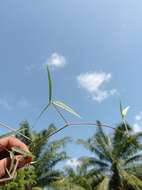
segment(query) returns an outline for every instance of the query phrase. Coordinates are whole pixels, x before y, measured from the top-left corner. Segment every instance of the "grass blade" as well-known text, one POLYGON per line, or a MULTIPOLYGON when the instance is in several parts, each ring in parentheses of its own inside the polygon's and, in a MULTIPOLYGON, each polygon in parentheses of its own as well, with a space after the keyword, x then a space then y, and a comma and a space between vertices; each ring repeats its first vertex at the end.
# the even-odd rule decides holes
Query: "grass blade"
POLYGON ((69 106, 64 103, 65 102, 57 101, 53 101, 52 104, 70 113, 80 118, 82 117, 69 106))
POLYGON ((51 104, 52 98, 52 80, 50 71, 48 66, 46 66, 48 77, 48 89, 49 93, 48 91, 49 95, 48 104, 46 105, 40 113, 35 122, 34 123, 33 127, 32 128, 36 125, 37 122, 43 114, 48 108, 51 104))
POLYGON ((131 106, 128 106, 123 109, 121 101, 120 102, 120 111, 122 119, 124 119, 130 107, 131 106))
POLYGON ((120 100, 120 112, 122 119, 124 119, 123 110, 122 104, 120 100))
POLYGON ((124 117, 125 117, 130 107, 131 106, 126 106, 128 107, 124 108, 122 112, 123 116, 124 117))
POLYGON ((49 96, 49 103, 51 103, 52 99, 52 80, 50 71, 48 65, 47 67, 48 78, 48 82, 49 96))
POLYGON ((126 131, 128 134, 128 129, 125 119, 125 117, 128 111, 129 107, 128 105, 127 107, 123 109, 121 101, 120 102, 120 111, 123 122, 125 126, 126 131))

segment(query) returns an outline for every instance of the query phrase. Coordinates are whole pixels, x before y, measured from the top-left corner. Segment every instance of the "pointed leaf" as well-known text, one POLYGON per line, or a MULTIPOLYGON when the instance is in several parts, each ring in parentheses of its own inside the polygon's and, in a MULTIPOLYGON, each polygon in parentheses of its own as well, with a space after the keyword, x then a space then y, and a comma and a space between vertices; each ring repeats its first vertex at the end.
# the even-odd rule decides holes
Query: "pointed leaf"
POLYGON ((49 103, 51 103, 52 97, 52 80, 50 71, 47 65, 48 80, 48 84, 49 94, 49 103))
POLYGON ((120 112, 122 119, 124 118, 123 114, 123 110, 121 100, 120 103, 120 112))
POLYGON ((56 106, 74 115, 80 118, 82 117, 71 108, 71 107, 60 101, 53 101, 52 103, 56 106))
POLYGON ((121 101, 120 102, 120 111, 122 119, 124 119, 130 107, 131 106, 128 106, 123 109, 121 101))
POLYGON ((130 107, 131 106, 128 106, 122 110, 123 117, 125 117, 130 107))

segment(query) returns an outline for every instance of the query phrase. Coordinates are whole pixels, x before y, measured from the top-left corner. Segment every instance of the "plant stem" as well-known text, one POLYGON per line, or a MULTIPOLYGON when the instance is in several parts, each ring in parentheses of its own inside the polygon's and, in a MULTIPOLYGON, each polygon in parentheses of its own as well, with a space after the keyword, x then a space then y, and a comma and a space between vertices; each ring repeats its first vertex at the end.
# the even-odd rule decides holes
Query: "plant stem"
MULTIPOLYGON (((66 128, 66 127, 78 125, 78 126, 83 125, 89 125, 87 126, 91 125, 89 126, 94 126, 98 127, 98 124, 97 123, 89 122, 83 122, 79 123, 68 123, 66 124, 62 127, 58 129, 49 135, 48 138, 52 136, 66 128)), ((102 124, 101 125, 102 127, 109 128, 115 130, 115 128, 108 125, 102 124)))
POLYGON ((6 125, 7 124, 0 123, 0 127, 6 128, 7 129, 11 131, 13 131, 17 134, 18 134, 31 141, 31 139, 26 136, 18 131, 18 130, 15 129, 6 125))
POLYGON ((60 117, 61 118, 62 118, 65 123, 68 124, 68 121, 67 120, 61 112, 54 103, 52 104, 55 109, 59 115, 60 117))
POLYGON ((62 127, 58 129, 52 133, 46 138, 48 138, 63 130, 64 129, 70 125, 67 124, 62 127))
MULTIPOLYGON (((71 123, 67 124, 70 126, 79 125, 77 126, 83 125, 94 126, 99 127, 97 123, 89 122, 82 122, 80 123, 71 123)), ((102 127, 109 128, 115 130, 115 128, 105 124, 101 124, 102 127)))

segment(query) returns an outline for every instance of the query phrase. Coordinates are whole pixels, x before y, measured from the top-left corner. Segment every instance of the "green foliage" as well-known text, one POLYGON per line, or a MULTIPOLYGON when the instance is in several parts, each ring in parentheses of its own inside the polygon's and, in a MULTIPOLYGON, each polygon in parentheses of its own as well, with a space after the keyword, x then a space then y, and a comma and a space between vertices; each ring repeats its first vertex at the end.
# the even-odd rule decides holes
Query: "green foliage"
MULTIPOLYGON (((32 166, 31 165, 19 170, 16 178, 9 183, 0 188, 4 190, 41 190, 45 187, 51 188, 53 190, 142 190, 142 146, 139 139, 142 137, 142 133, 133 134, 131 126, 127 123, 125 118, 129 108, 129 106, 124 109, 120 101, 120 111, 122 122, 115 130, 113 134, 109 135, 103 130, 101 122, 97 121, 97 131, 94 135, 87 140, 78 139, 78 144, 81 144, 95 155, 91 157, 83 156, 79 159, 80 165, 75 169, 67 167, 64 172, 56 169, 56 165, 60 162, 66 160, 68 157, 66 153, 62 148, 71 140, 67 137, 58 140, 50 141, 49 137, 65 128, 65 127, 78 124, 69 123, 60 110, 60 109, 68 112, 80 118, 80 115, 62 101, 54 100, 53 97, 53 92, 52 77, 49 69, 47 66, 48 84, 48 99, 46 105, 40 113, 36 121, 37 122, 50 106, 53 106, 59 115, 64 121, 65 125, 57 130, 54 125, 50 125, 48 128, 38 132, 32 130, 27 122, 22 122, 19 131, 0 123, 0 125, 10 130, 11 132, 0 137, 1 138, 8 135, 14 135, 26 144, 27 144, 32 154, 26 152, 14 146, 9 152, 12 159, 15 153, 26 156, 30 156, 34 155, 32 166)), ((112 128, 111 126, 103 125, 104 126, 112 128)), ((91 125, 96 125, 96 124, 91 123, 91 125)))
POLYGON ((33 160, 33 161, 35 168, 36 182, 37 186, 41 187, 50 186, 54 180, 55 181, 56 181, 60 179, 63 174, 62 172, 56 169, 55 168, 58 163, 68 158, 66 152, 62 150, 66 144, 70 139, 67 137, 58 140, 52 141, 50 141, 48 137, 52 133, 56 130, 55 126, 51 124, 48 128, 41 131, 40 132, 32 131, 31 130, 29 125, 28 122, 22 122, 21 124, 21 128, 20 128, 22 132, 31 138, 30 142, 20 136, 16 136, 21 140, 22 140, 29 146, 30 150, 34 156, 35 160, 33 160))
POLYGON ((1 187, 0 189, 3 190, 25 190, 26 188, 26 186, 31 185, 33 185, 33 187, 36 183, 36 181, 35 168, 31 166, 27 166, 27 167, 20 169, 17 173, 17 177, 15 179, 1 187))
POLYGON ((118 125, 113 135, 107 135, 102 128, 100 122, 97 123, 99 127, 97 133, 86 141, 80 139, 77 143, 82 144, 93 153, 94 153, 94 157, 84 157, 80 158, 81 163, 82 163, 81 167, 85 169, 88 176, 93 177, 93 173, 98 172, 102 176, 102 180, 97 183, 90 180, 92 189, 100 190, 117 190, 121 189, 126 190, 138 190, 142 189, 142 154, 141 150, 142 150, 141 144, 137 135, 132 133, 132 128, 127 123, 127 129, 130 131, 128 136, 124 123, 118 125))

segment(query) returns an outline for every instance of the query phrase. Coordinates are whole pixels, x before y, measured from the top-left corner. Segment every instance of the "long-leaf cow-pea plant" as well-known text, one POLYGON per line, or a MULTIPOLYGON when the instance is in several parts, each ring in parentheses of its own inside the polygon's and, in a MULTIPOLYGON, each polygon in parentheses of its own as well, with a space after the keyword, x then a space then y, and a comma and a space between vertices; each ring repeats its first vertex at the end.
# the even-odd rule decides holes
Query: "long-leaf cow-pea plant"
MULTIPOLYGON (((97 123, 93 122, 79 122, 81 123, 75 122, 69 122, 61 111, 62 110, 70 113, 80 118, 81 118, 81 116, 69 106, 67 105, 63 102, 58 100, 54 100, 53 98, 52 77, 48 66, 46 67, 48 78, 48 94, 49 92, 48 102, 47 104, 42 110, 34 123, 33 127, 34 127, 43 114, 48 110, 48 108, 52 106, 55 110, 59 116, 64 122, 63 126, 58 129, 49 135, 48 138, 52 136, 66 128, 70 126, 75 126, 79 125, 86 126, 94 126, 99 127, 97 123)), ((16 175, 16 171, 20 160, 15 155, 19 154, 25 157, 30 160, 32 165, 33 156, 32 154, 21 149, 17 147, 12 147, 11 150, 7 149, 0 144, 1 150, 2 148, 9 153, 9 156, 11 160, 10 167, 8 168, 6 168, 7 177, 0 179, 0 183, 1 183, 12 180, 16 175)), ((5 124, 1 123, 0 122, 0 127, 6 128, 6 129, 10 131, 10 132, 0 136, 0 138, 1 138, 12 135, 18 135, 22 136, 28 140, 30 141, 32 140, 28 137, 22 134, 23 133, 19 130, 21 129, 15 129, 5 124)), ((128 132, 127 125, 127 123, 125 117, 129 108, 130 107, 127 107, 123 109, 121 102, 120 103, 120 110, 122 121, 124 124, 127 132, 128 132)), ((101 126, 115 130, 115 128, 105 124, 101 124, 101 126)))

